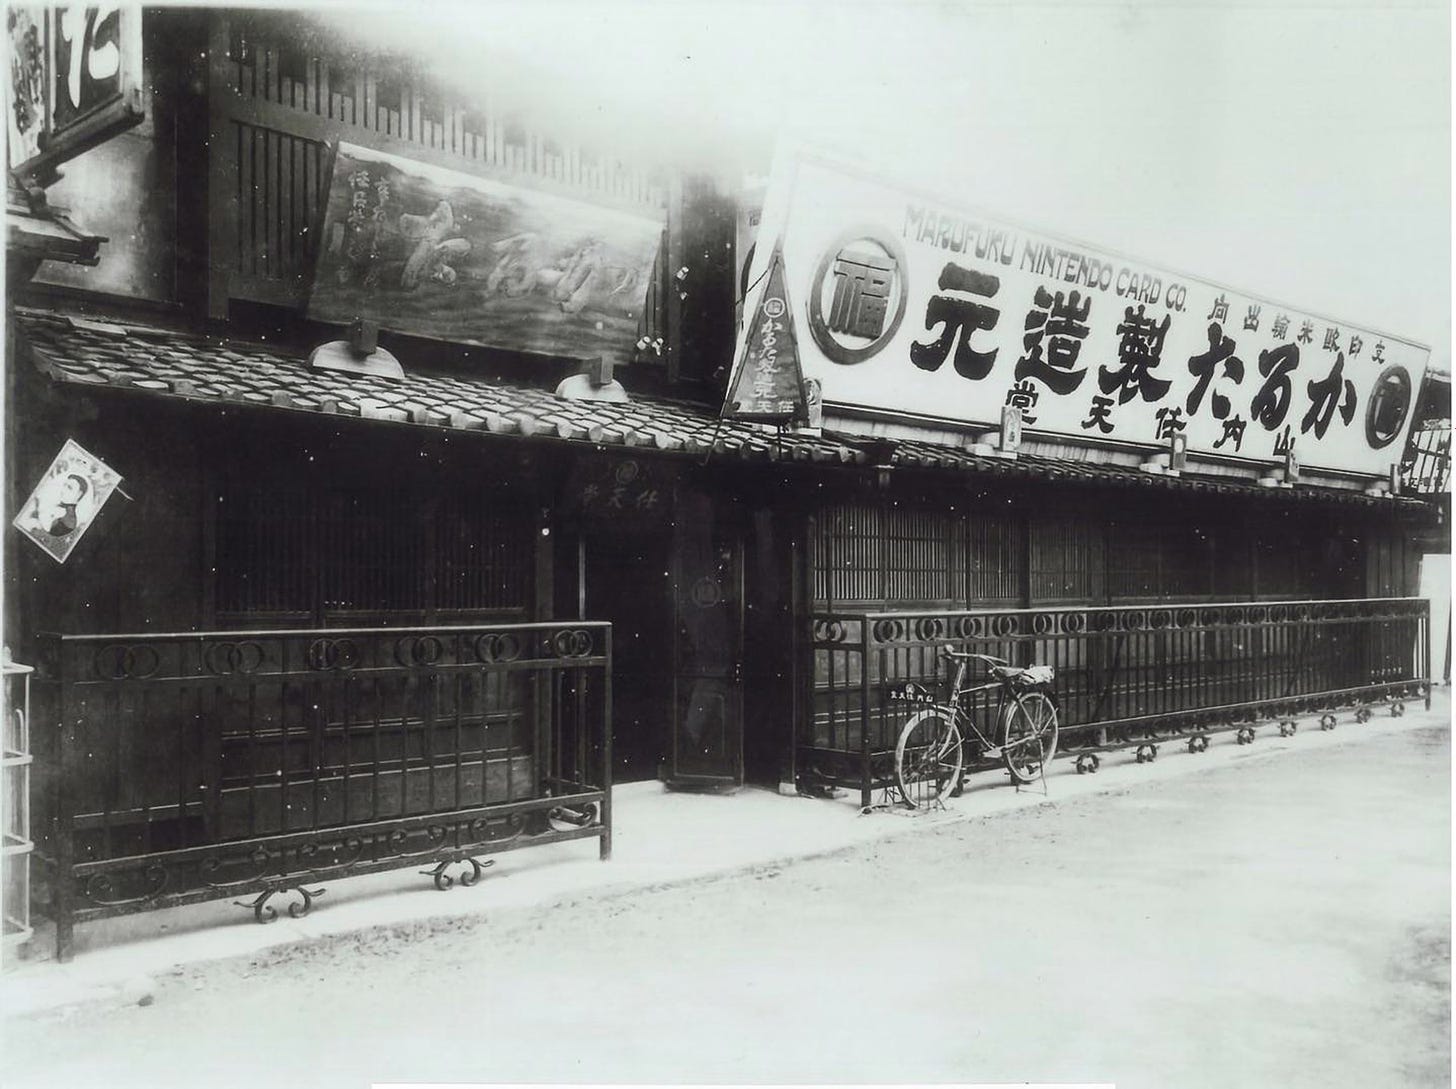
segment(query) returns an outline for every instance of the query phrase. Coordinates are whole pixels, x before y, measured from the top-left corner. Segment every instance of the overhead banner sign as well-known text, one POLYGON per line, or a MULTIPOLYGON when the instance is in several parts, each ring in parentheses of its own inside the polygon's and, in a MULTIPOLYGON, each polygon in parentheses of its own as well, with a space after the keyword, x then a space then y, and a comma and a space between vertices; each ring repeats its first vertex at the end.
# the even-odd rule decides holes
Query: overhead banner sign
POLYGON ((662 222, 342 143, 337 148, 322 224, 322 238, 308 310, 310 319, 347 323, 361 316, 399 332, 442 340, 568 357, 606 357, 619 364, 630 361, 662 230, 662 222))
POLYGON ((91 525, 122 479, 114 470, 69 438, 22 506, 12 524, 55 560, 64 563, 91 525))
POLYGON ((6 9, 7 37, 12 85, 7 120, 7 164, 10 171, 23 176, 40 174, 143 120, 142 93, 141 7, 107 4, 94 6, 10 6, 6 9))
MULTIPOLYGON (((821 381, 825 407, 934 423, 998 426, 1004 405, 1019 407, 1028 432, 1162 447, 1181 434, 1192 451, 1268 463, 1294 451, 1302 465, 1379 476, 1400 459, 1429 352, 1420 345, 999 221, 864 175, 847 165, 801 149, 779 153, 758 236, 778 240, 799 329, 804 377, 821 381)), ((760 245, 749 282, 761 278, 768 255, 760 245)), ((757 306, 762 287, 749 294, 747 313, 757 306)))
POLYGON ((739 353, 722 411, 722 417, 769 422, 807 421, 808 413, 792 309, 789 302, 781 253, 776 250, 771 259, 764 288, 757 296, 757 305, 739 353))

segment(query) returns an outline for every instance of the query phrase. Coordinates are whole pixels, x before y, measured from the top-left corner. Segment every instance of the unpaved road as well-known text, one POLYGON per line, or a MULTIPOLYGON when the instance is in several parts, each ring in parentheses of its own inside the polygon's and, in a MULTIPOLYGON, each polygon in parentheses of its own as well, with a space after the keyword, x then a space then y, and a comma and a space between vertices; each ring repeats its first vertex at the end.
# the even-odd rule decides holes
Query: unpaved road
POLYGON ((314 949, 200 966, 159 981, 151 1005, 92 1009, 8 1025, 6 1086, 362 1086, 374 1081, 1113 1081, 1125 1089, 1449 1086, 1450 1082, 1450 736, 1429 728, 1314 752, 1262 756, 1256 747, 1235 766, 938 829, 913 826, 894 840, 785 868, 531 913, 499 913, 424 935, 379 933, 314 949))

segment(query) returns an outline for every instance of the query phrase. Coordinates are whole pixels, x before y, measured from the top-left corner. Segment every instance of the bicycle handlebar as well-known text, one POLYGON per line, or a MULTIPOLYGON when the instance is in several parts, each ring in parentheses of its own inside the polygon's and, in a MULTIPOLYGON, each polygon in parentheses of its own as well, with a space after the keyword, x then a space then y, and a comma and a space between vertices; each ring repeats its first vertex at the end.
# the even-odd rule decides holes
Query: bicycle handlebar
POLYGON ((1010 664, 1007 659, 995 656, 970 652, 957 651, 952 645, 947 645, 940 648, 941 656, 953 659, 966 661, 974 659, 1005 665, 1010 664))

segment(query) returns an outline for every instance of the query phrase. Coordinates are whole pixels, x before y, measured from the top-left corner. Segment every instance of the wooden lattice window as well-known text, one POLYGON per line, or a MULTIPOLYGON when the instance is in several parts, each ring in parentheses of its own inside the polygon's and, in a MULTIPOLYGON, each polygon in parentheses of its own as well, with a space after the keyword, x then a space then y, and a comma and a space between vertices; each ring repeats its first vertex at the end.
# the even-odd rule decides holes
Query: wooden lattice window
POLYGON ((1021 518, 1007 515, 983 515, 971 509, 848 504, 831 508, 820 517, 814 545, 816 600, 837 605, 849 602, 882 604, 888 607, 962 607, 979 604, 1018 604, 1025 566, 1025 527, 1021 518))
POLYGON ((982 515, 972 512, 968 520, 968 550, 967 555, 968 587, 968 603, 972 605, 1000 605, 1013 606, 1020 603, 1026 560, 1026 523, 1021 517, 982 515))
POLYGON ((1030 578, 1032 599, 1040 603, 1094 603, 1104 600, 1106 591, 1105 572, 1105 525, 1099 520, 1083 516, 1038 516, 1034 524, 1030 578))
POLYGON ((281 487, 266 491, 260 488, 229 488, 219 499, 217 508, 216 563, 216 607, 220 614, 305 622, 312 620, 316 612, 314 570, 306 559, 317 552, 314 517, 306 491, 281 487))
POLYGON ((891 602, 910 604, 962 601, 964 596, 963 520, 944 512, 906 509, 895 505, 889 510, 885 547, 886 572, 884 597, 891 602))
POLYGON ((815 600, 837 604, 845 602, 872 601, 881 597, 881 576, 883 556, 883 519, 880 507, 872 504, 847 504, 825 511, 819 521, 814 543, 815 600))
POLYGON ((1164 597, 1207 597, 1213 593, 1213 539, 1207 531, 1196 526, 1180 526, 1165 528, 1162 541, 1162 565, 1160 591, 1164 597))
POLYGON ((502 496, 475 495, 472 499, 424 494, 417 487, 332 486, 267 487, 247 481, 227 487, 218 504, 216 540, 216 597, 218 617, 226 622, 268 620, 287 623, 368 622, 379 619, 427 621, 478 616, 525 618, 533 604, 534 520, 530 505, 502 496))
POLYGON ((1107 573, 1110 596, 1113 602, 1130 599, 1146 599, 1160 596, 1162 589, 1162 536, 1159 527, 1137 522, 1117 523, 1111 527, 1108 543, 1107 573))

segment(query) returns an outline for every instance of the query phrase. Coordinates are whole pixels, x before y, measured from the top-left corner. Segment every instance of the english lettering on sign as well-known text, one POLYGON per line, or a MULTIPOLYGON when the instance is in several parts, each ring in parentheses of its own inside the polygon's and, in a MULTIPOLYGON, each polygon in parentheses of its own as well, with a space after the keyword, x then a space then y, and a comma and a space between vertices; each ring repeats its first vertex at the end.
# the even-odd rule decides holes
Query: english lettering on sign
MULTIPOLYGON (((1164 452, 1175 441, 1196 455, 1269 465, 1293 452, 1304 467, 1380 476, 1402 449, 1430 351, 1422 345, 1035 231, 871 175, 855 164, 801 147, 782 147, 764 202, 760 237, 779 239, 785 297, 793 299, 791 318, 810 333, 799 345, 804 378, 820 383, 826 415, 849 412, 971 431, 1000 426, 1003 407, 1014 407, 1031 435, 1063 436, 1084 444, 1129 443, 1164 452)), ((762 283, 769 256, 760 249, 747 282, 762 283)), ((762 287, 746 303, 752 314, 762 287)), ((748 347, 741 332, 737 359, 748 347)))

